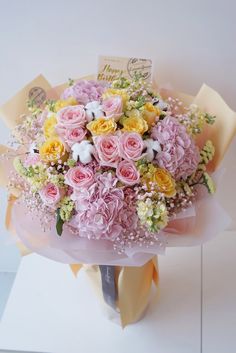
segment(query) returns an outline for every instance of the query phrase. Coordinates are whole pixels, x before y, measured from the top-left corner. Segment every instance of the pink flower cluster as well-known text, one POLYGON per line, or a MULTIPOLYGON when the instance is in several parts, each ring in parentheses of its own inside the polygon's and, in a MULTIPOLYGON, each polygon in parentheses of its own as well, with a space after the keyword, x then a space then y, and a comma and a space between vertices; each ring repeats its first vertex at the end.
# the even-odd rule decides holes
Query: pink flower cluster
POLYGON ((131 160, 135 161, 141 158, 143 149, 144 149, 144 144, 141 136, 137 133, 133 132, 129 133, 125 133, 113 135, 111 134, 106 135, 102 135, 93 137, 94 144, 97 151, 100 162, 102 166, 116 167, 121 159, 131 160))
POLYGON ((163 120, 158 122, 155 127, 153 127, 151 134, 152 138, 160 143, 162 149, 163 150, 156 155, 156 161, 159 166, 167 170, 178 180, 181 178, 185 179, 195 171, 199 162, 200 158, 199 152, 198 148, 187 132, 185 127, 177 121, 177 119, 171 116, 166 116, 163 120))
POLYGON ((90 102, 93 101, 98 101, 102 95, 105 89, 105 84, 101 82, 91 80, 85 81, 87 80, 81 80, 66 89, 63 93, 61 97, 63 99, 67 99, 71 97, 75 98, 79 104, 81 104, 85 105, 90 102))
POLYGON ((58 123, 56 127, 57 132, 62 139, 71 147, 75 142, 81 142, 85 138, 87 131, 84 125, 88 122, 87 120, 85 111, 83 105, 77 105, 75 106, 68 106, 60 110, 57 114, 57 119, 58 123))
MULTIPOLYGON (((137 225, 137 216, 135 208, 136 207, 130 208, 126 201, 127 192, 125 194, 122 188, 116 186, 118 179, 116 178, 110 173, 97 174, 95 177, 94 183, 88 187, 81 188, 75 191, 71 196, 75 201, 77 214, 73 218, 70 223, 79 230, 80 237, 86 237, 94 239, 105 239, 114 240, 124 231, 130 227, 135 228, 137 225), (127 209, 129 209, 129 213, 127 213, 127 209)), ((130 200, 130 195, 128 195, 127 200, 130 200)), ((134 193, 131 189, 130 193, 134 193)))

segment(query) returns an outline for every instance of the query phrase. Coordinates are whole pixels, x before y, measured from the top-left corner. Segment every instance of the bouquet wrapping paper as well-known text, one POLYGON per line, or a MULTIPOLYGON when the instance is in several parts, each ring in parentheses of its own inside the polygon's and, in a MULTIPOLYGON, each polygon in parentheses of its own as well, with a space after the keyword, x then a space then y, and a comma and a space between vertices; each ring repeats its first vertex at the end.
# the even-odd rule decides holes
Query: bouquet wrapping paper
MULTIPOLYGON (((16 242, 23 256, 33 251, 47 257, 70 264, 72 269, 76 275, 83 266, 94 285, 98 294, 102 299, 119 312, 122 326, 137 321, 142 315, 148 303, 152 282, 158 285, 158 273, 157 258, 153 256, 153 252, 147 252, 139 256, 134 253, 132 266, 128 266, 129 262, 121 256, 106 258, 103 253, 95 252, 91 258, 85 254, 84 263, 96 263, 100 265, 84 265, 76 264, 76 257, 73 251, 64 252, 55 244, 48 242, 48 238, 38 233, 36 226, 32 226, 35 221, 31 219, 24 220, 24 207, 16 206, 15 202, 21 193, 18 189, 12 187, 10 191, 6 216, 6 226, 15 236, 16 242), (112 270, 113 294, 113 300, 109 302, 109 290, 104 282, 109 276, 108 270, 112 270)), ((211 139, 215 147, 215 155, 209 166, 210 172, 216 172, 236 132, 236 113, 230 109, 218 93, 204 84, 195 97, 180 93, 166 90, 161 90, 162 97, 177 97, 182 100, 184 104, 196 103, 201 110, 217 116, 216 122, 213 126, 205 127, 203 132, 198 138, 198 144, 200 148, 207 139, 211 139)), ((209 199, 204 198, 197 202, 194 212, 190 210, 188 214, 183 215, 170 223, 167 228, 168 236, 168 246, 180 246, 199 245, 224 229, 231 223, 227 214, 213 198, 209 199)), ((17 125, 27 112, 26 102, 29 94, 35 98, 41 100, 58 98, 65 88, 66 84, 52 88, 46 79, 40 75, 19 92, 16 96, 0 108, 0 116, 11 130, 17 125)), ((15 155, 15 151, 1 145, 0 150, 1 157, 0 162, 0 185, 6 187, 10 177, 10 173, 15 155), (8 158, 4 158, 7 153, 8 158)), ((162 253, 161 249, 157 249, 156 253, 162 253)), ((94 78, 90 76, 82 79, 89 79, 94 78)))

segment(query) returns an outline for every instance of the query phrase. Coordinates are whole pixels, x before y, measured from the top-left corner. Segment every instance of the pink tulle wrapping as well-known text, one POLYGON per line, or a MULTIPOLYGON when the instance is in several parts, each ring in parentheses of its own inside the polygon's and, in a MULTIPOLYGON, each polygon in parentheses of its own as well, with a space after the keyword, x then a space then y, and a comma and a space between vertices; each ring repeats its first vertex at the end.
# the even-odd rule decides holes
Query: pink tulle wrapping
POLYGON ((73 235, 66 226, 61 237, 56 234, 55 224, 51 224, 51 230, 43 232, 39 221, 39 217, 32 218, 32 214, 29 213, 21 200, 18 200, 13 207, 12 214, 12 221, 19 239, 32 251, 56 261, 70 264, 77 263, 103 265, 134 266, 142 266, 155 255, 164 253, 165 247, 180 246, 187 246, 200 245, 209 240, 228 227, 231 222, 230 218, 220 205, 215 197, 207 196, 197 201, 193 207, 183 212, 174 220, 170 221, 167 228, 160 234, 162 242, 153 245, 148 248, 136 246, 129 248, 121 255, 114 250, 111 242, 106 240, 90 240, 73 235))

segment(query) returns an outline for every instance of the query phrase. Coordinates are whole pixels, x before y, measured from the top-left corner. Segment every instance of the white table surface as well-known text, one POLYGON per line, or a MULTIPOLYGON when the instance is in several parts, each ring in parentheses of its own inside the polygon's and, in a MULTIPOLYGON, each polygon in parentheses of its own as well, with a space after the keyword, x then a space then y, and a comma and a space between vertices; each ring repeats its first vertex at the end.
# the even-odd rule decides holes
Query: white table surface
POLYGON ((26 257, 22 260, 0 327, 0 349, 6 350, 46 352, 55 353, 92 353, 98 351, 113 353, 130 351, 138 353, 152 352, 159 353, 213 353, 235 353, 236 341, 236 286, 235 279, 236 257, 236 234, 232 232, 226 232, 205 246, 201 255, 201 247, 168 249, 166 256, 159 256, 160 276, 160 284, 158 294, 151 301, 145 316, 142 320, 135 324, 128 326, 124 329, 107 319, 101 309, 100 304, 85 274, 82 270, 76 280, 68 266, 51 261, 34 254, 26 257))
POLYGON ((87 280, 85 273, 81 272, 76 281, 68 266, 47 260, 36 255, 31 255, 23 259, 0 326, 0 349, 5 349, 59 353, 92 353, 97 351, 114 353, 132 351, 137 353, 152 352, 177 352, 176 348, 183 353, 198 353, 200 349, 200 319, 201 307, 200 294, 201 290, 200 269, 200 247, 190 249, 174 249, 168 252, 170 256, 160 258, 161 281, 160 282, 159 297, 155 298, 151 303, 145 317, 139 322, 124 329, 107 319, 101 310, 101 306, 87 280))

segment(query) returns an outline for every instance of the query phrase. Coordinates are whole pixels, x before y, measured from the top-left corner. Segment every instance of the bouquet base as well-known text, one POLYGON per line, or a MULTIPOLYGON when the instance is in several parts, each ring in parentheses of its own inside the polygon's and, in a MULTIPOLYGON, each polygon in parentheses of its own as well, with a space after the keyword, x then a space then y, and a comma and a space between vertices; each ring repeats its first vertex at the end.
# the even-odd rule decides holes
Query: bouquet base
POLYGON ((104 309, 106 314, 110 320, 121 324, 122 327, 140 320, 144 313, 148 304, 153 281, 157 287, 159 278, 158 271, 157 257, 154 258, 141 267, 131 267, 87 265, 77 266, 79 265, 72 265, 72 269, 76 274, 81 267, 83 267, 94 288, 95 292, 104 305, 104 309))

